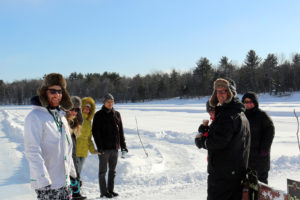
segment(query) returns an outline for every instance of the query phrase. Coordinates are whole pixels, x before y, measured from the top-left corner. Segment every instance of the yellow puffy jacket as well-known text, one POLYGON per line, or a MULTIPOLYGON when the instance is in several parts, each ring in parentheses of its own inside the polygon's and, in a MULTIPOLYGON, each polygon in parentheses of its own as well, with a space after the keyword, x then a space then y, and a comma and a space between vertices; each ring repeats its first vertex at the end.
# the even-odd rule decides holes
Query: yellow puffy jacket
POLYGON ((92 122, 91 122, 94 116, 95 112, 95 103, 92 97, 84 97, 82 100, 82 109, 85 105, 89 104, 91 105, 90 112, 88 115, 83 113, 83 123, 81 128, 81 132, 79 136, 76 140, 77 140, 77 151, 76 153, 77 157, 87 157, 88 155, 88 151, 90 151, 90 153, 94 153, 96 151, 92 140, 91 138, 92 134, 92 122))

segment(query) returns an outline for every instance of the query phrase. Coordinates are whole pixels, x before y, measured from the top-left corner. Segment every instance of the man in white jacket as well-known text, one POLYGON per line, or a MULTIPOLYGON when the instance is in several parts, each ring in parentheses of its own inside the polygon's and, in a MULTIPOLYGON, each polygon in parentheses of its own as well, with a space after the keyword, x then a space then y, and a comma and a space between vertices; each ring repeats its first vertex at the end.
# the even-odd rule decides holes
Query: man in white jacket
POLYGON ((27 116, 25 120, 24 134, 25 154, 29 164, 31 181, 31 185, 37 194, 37 199, 50 200, 67 200, 71 199, 69 186, 70 184, 70 176, 76 179, 76 174, 72 157, 72 142, 67 121, 65 117, 65 113, 61 109, 67 110, 73 107, 72 102, 66 88, 66 82, 61 74, 53 73, 47 75, 44 79, 42 84, 38 91, 38 96, 32 99, 33 109, 27 116))

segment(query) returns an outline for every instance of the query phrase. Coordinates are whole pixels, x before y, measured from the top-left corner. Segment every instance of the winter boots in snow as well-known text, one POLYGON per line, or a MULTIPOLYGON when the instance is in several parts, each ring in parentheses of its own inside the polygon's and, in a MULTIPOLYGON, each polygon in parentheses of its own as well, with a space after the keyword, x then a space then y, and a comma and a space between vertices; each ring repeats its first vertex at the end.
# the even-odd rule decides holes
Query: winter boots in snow
POLYGON ((72 200, 87 200, 87 197, 83 196, 79 193, 73 193, 72 196, 72 200))

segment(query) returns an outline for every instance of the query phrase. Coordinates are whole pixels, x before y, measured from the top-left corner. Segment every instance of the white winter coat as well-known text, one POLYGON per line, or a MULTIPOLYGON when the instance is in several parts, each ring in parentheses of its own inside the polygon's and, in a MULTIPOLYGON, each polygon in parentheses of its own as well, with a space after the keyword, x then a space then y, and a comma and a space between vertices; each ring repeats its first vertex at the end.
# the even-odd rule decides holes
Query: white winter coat
POLYGON ((76 173, 72 157, 72 141, 69 130, 68 124, 63 111, 60 111, 60 115, 63 123, 62 134, 60 133, 56 124, 52 116, 45 107, 37 106, 33 106, 33 110, 28 114, 25 120, 24 135, 25 155, 29 163, 31 182, 32 189, 42 188, 50 184, 52 189, 57 189, 69 185, 70 181, 69 175, 76 178, 76 173))

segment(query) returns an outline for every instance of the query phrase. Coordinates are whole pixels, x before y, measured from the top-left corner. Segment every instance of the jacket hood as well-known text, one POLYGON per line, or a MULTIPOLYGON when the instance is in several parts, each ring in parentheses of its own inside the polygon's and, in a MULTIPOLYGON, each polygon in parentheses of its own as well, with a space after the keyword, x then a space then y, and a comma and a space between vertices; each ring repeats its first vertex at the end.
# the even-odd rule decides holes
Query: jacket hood
POLYGON ((243 103, 246 98, 247 98, 251 99, 255 106, 255 108, 259 108, 258 98, 256 94, 257 93, 252 92, 248 92, 242 97, 242 101, 243 103))
POLYGON ((92 120, 94 116, 96 107, 95 104, 95 102, 93 98, 91 97, 86 97, 82 98, 82 104, 81 109, 84 109, 82 108, 89 104, 90 106, 90 113, 88 114, 88 118, 86 119, 91 120, 92 120))

